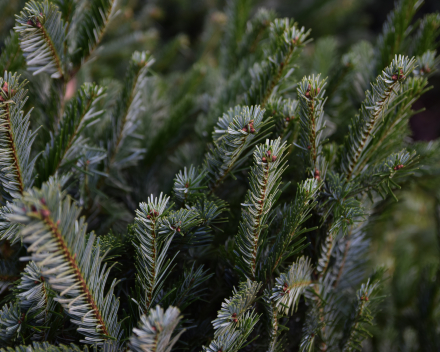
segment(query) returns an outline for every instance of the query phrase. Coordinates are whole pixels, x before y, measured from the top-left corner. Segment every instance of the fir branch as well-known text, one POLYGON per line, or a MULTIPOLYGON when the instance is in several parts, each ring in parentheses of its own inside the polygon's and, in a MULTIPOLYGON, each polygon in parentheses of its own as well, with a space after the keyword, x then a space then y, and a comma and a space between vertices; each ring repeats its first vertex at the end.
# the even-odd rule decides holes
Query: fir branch
POLYGON ((51 140, 47 145, 39 161, 37 169, 40 184, 46 181, 58 171, 63 166, 74 163, 78 160, 83 150, 86 141, 81 135, 82 131, 96 121, 102 115, 103 111, 96 109, 96 104, 104 95, 106 90, 94 84, 85 83, 79 90, 76 97, 69 102, 65 109, 65 113, 58 127, 56 135, 51 135, 51 140))
POLYGON ((366 99, 362 104, 359 115, 357 115, 350 125, 349 134, 346 139, 341 158, 341 168, 345 173, 348 180, 355 176, 363 170, 359 170, 359 161, 375 134, 389 104, 401 95, 401 83, 414 68, 415 60, 400 56, 396 56, 391 65, 387 67, 372 86, 372 91, 368 91, 366 99))
POLYGON ((212 322, 215 330, 215 337, 217 337, 225 334, 231 326, 233 326, 242 320, 247 319, 246 313, 250 310, 256 299, 258 292, 261 287, 261 283, 255 282, 248 280, 241 282, 238 289, 234 288, 232 297, 225 299, 221 309, 218 313, 217 318, 212 322))
POLYGON ((144 292, 142 295, 141 308, 146 314, 154 302, 160 288, 163 284, 164 273, 168 271, 171 263, 165 261, 168 248, 171 242, 172 238, 161 238, 159 232, 160 222, 160 218, 165 213, 169 199, 161 193, 159 198, 150 197, 147 202, 139 205, 140 210, 136 210, 136 216, 135 220, 136 226, 136 238, 139 244, 136 246, 137 252, 136 264, 138 272, 137 281, 144 292))
POLYGON ((386 195, 390 193, 397 201, 397 199, 392 190, 393 186, 399 187, 394 180, 407 175, 413 173, 418 163, 418 158, 414 150, 412 153, 405 150, 399 151, 401 152, 391 154, 388 158, 374 167, 370 172, 366 172, 359 176, 360 188, 363 192, 368 192, 373 189, 380 193, 381 197, 385 199, 386 195))
POLYGON ((107 167, 109 171, 114 166, 121 167, 137 159, 142 151, 138 150, 134 151, 124 151, 123 148, 125 139, 135 130, 138 124, 136 120, 143 108, 142 104, 141 89, 145 84, 149 67, 154 63, 154 59, 146 52, 135 52, 132 56, 127 73, 124 80, 125 84, 120 95, 117 99, 116 105, 111 115, 112 127, 112 133, 107 142, 108 148, 108 163, 107 167))
POLYGON ((422 0, 401 0, 395 3, 395 7, 391 13, 387 17, 387 19, 383 26, 382 33, 378 38, 377 45, 379 58, 378 63, 378 70, 379 72, 384 69, 395 56, 405 51, 405 50, 408 45, 409 33, 412 29, 410 25, 415 14, 424 1, 422 0))
POLYGON ((132 337, 130 339, 130 350, 137 352, 170 352, 174 345, 185 330, 183 329, 176 333, 175 331, 181 319, 179 308, 169 306, 165 312, 159 305, 155 309, 151 309, 148 316, 144 315, 140 318, 139 328, 134 328, 132 337))
POLYGON ((20 232, 23 242, 31 245, 27 249, 31 256, 21 259, 28 260, 33 260, 39 267, 45 280, 59 295, 56 299, 64 308, 74 324, 78 325, 78 332, 86 336, 83 342, 101 344, 107 339, 119 340, 121 336, 120 325, 117 320, 117 313, 120 302, 113 296, 113 291, 116 281, 111 284, 108 293, 104 295, 104 288, 110 271, 102 261, 99 242, 95 244, 95 235, 91 234, 86 237, 86 231, 87 225, 82 218, 78 220, 80 211, 60 189, 60 185, 57 181, 42 185, 42 190, 32 189, 24 193, 23 197, 13 205, 13 213, 8 216, 11 222, 24 225, 20 232))
POLYGON ((331 257, 332 252, 335 244, 335 235, 337 235, 337 232, 336 234, 330 231, 322 242, 321 247, 321 255, 318 260, 318 264, 316 268, 316 272, 318 273, 318 277, 320 278, 324 275, 328 268, 330 263, 331 257))
POLYGON ((238 352, 245 344, 247 339, 252 332, 257 323, 259 318, 256 313, 252 312, 246 312, 243 316, 234 326, 231 326, 222 331, 222 334, 214 338, 210 343, 208 347, 203 346, 203 352, 216 352, 220 351, 225 352, 238 352))
POLYGON ((326 167, 324 159, 322 156, 322 134, 325 127, 323 107, 326 100, 324 97, 325 91, 323 88, 325 85, 325 80, 320 80, 319 74, 317 77, 313 76, 303 78, 298 88, 298 94, 300 106, 299 113, 301 127, 299 141, 302 152, 310 169, 309 173, 318 180, 325 177, 326 167))
POLYGON ((25 67, 25 60, 22 52, 20 46, 20 42, 18 33, 11 31, 9 36, 5 39, 4 46, 1 51, 0 58, 0 73, 6 71, 15 72, 25 67))
MULTIPOLYGON (((418 77, 410 77, 404 84, 402 88, 403 90, 399 99, 389 106, 383 118, 383 122, 377 130, 375 137, 368 146, 359 160, 359 170, 363 170, 370 160, 380 160, 392 150, 403 147, 403 135, 408 134, 408 126, 409 120, 415 113, 412 109, 413 104, 428 90, 426 87, 428 83, 426 78, 418 77)), ((422 61, 420 67, 429 67, 429 63, 422 61)))
POLYGON ((19 304, 17 302, 13 303, 6 304, 1 308, 0 313, 0 340, 3 345, 9 344, 13 341, 18 338, 18 334, 19 334, 22 328, 22 316, 19 304))
MULTIPOLYGON (((349 199, 343 201, 334 208, 334 216, 333 223, 321 245, 321 254, 318 260, 318 264, 315 272, 318 274, 318 281, 328 283, 334 281, 327 278, 333 275, 327 270, 329 270, 331 258, 334 252, 334 248, 338 245, 338 238, 346 236, 350 228, 351 232, 354 224, 362 221, 365 215, 363 209, 358 201, 349 198, 349 199)), ((339 193, 339 197, 343 194, 343 190, 340 194, 337 190, 336 193, 339 193)), ((338 266, 339 262, 333 265, 338 266)), ((328 188, 332 188, 333 184, 328 188)), ((341 191, 344 188, 340 188, 341 191)))
POLYGON ((262 284, 248 280, 240 283, 238 290, 234 288, 233 292, 233 296, 225 300, 220 311, 218 311, 218 317, 212 322, 215 330, 214 338, 208 347, 203 346, 203 351, 208 352, 217 352, 220 350, 224 352, 236 352, 243 346, 256 324, 259 318, 252 308, 258 292, 262 284))
POLYGON ((242 205, 242 215, 237 238, 235 254, 237 258, 237 267, 244 276, 250 279, 255 280, 257 268, 260 264, 261 253, 265 237, 266 228, 269 221, 269 215, 271 210, 279 196, 280 192, 281 175, 286 168, 285 157, 286 144, 281 144, 281 138, 274 141, 267 140, 266 143, 256 147, 254 154, 254 165, 251 169, 250 176, 250 188, 247 193, 245 201, 242 205))
POLYGON ((284 350, 283 342, 284 342, 282 338, 280 338, 280 323, 279 321, 281 317, 276 306, 274 301, 270 299, 270 292, 265 290, 264 305, 266 311, 266 315, 268 318, 268 329, 269 341, 268 345, 267 352, 280 352, 284 350))
POLYGON ((23 111, 24 105, 27 99, 26 95, 27 91, 24 88, 26 81, 19 83, 19 76, 5 72, 3 80, 0 77, 0 118, 2 121, 0 129, 0 152, 2 156, 0 163, 0 180, 2 184, 3 192, 3 196, 8 200, 20 197, 23 191, 32 186, 33 180, 32 175, 35 159, 30 161, 31 147, 36 135, 29 130, 30 120, 30 111, 25 115, 23 111))
POLYGON ((21 292, 16 295, 22 312, 28 317, 27 325, 31 327, 32 340, 46 340, 51 332, 50 329, 56 329, 56 324, 61 322, 54 318, 52 313, 55 309, 56 303, 54 299, 55 294, 51 291, 47 282, 45 282, 40 269, 34 262, 29 262, 22 273, 22 277, 20 282, 17 286, 17 289, 21 292))
POLYGON ((372 303, 374 303, 378 288, 378 282, 372 283, 371 284, 369 279, 366 284, 362 284, 361 288, 357 291, 357 301, 350 318, 346 321, 346 325, 343 338, 340 346, 342 351, 354 351, 362 349, 362 341, 366 338, 372 336, 370 332, 364 328, 368 325, 373 325, 373 313, 372 309, 373 307, 372 303))
POLYGON ((263 108, 273 93, 277 91, 277 88, 282 79, 287 77, 294 71, 290 67, 292 60, 298 57, 311 30, 305 32, 304 26, 299 30, 295 23, 291 24, 288 18, 283 19, 277 19, 271 24, 270 29, 273 44, 268 59, 263 61, 261 65, 255 65, 251 71, 252 82, 248 91, 245 95, 245 101, 247 105, 260 104, 263 108))
POLYGON ((287 315, 290 311, 291 315, 297 308, 299 302, 299 298, 306 288, 312 284, 311 276, 313 271, 310 259, 302 257, 296 262, 291 265, 288 272, 282 274, 276 279, 276 283, 272 290, 272 295, 269 299, 273 300, 278 311, 283 312, 287 315))
POLYGON ((363 217, 363 209, 360 202, 356 197, 361 191, 357 182, 346 180, 344 175, 340 175, 333 172, 328 173, 326 182, 322 192, 324 199, 321 206, 324 211, 324 220, 331 214, 334 220, 332 227, 329 231, 335 233, 341 229, 345 232, 347 226, 352 224, 355 218, 363 217))
POLYGON ((327 278, 334 290, 340 292, 351 289, 354 286, 359 285, 364 278, 365 272, 365 265, 367 261, 366 254, 371 242, 366 236, 365 223, 361 225, 351 227, 346 236, 337 239, 332 256, 334 257, 335 263, 326 274, 327 278))
POLYGON ((178 246, 183 246, 189 249, 199 246, 203 246, 212 242, 213 239, 212 230, 217 227, 218 224, 226 222, 226 219, 219 217, 227 210, 225 201, 217 200, 207 200, 204 196, 198 198, 191 207, 187 206, 197 217, 200 221, 196 226, 189 230, 184 237, 176 238, 174 243, 178 246))
POLYGON ((308 179, 299 184, 297 190, 294 202, 290 205, 285 205, 276 216, 280 218, 281 222, 281 227, 279 231, 274 234, 275 240, 263 265, 259 276, 261 280, 266 280, 289 258, 296 253, 303 249, 306 245, 300 245, 306 239, 298 237, 311 230, 303 227, 304 224, 311 216, 310 212, 317 204, 315 200, 320 187, 315 179, 308 179))
POLYGON ((115 16, 115 11, 117 0, 90 0, 84 14, 81 19, 81 22, 77 25, 76 34, 76 49, 73 53, 71 59, 74 67, 77 69, 86 61, 97 47, 101 41, 107 27, 112 18, 115 16))
POLYGON ((17 24, 14 30, 20 34, 21 47, 27 62, 28 68, 35 75, 45 71, 50 74, 52 78, 62 78, 66 73, 66 59, 64 54, 65 32, 65 25, 57 6, 47 0, 39 3, 33 0, 27 3, 25 7, 16 20, 17 24))
POLYGON ((210 188, 212 193, 221 184, 228 174, 243 162, 243 155, 246 151, 257 143, 262 138, 259 134, 266 125, 268 121, 263 121, 264 111, 257 107, 245 107, 237 106, 233 109, 231 109, 220 118, 214 131, 213 136, 215 145, 211 151, 207 153, 204 166, 210 178, 210 188))
POLYGON ((168 274, 172 260, 166 261, 167 252, 175 234, 184 235, 200 223, 196 213, 189 209, 182 209, 173 212, 167 211, 167 205, 169 198, 161 194, 159 198, 150 197, 147 203, 142 203, 139 205, 140 209, 136 211, 136 239, 137 261, 136 266, 138 270, 137 282, 143 291, 140 304, 140 309, 145 313, 149 311, 164 283, 165 278, 168 274))
POLYGON ((322 331, 326 324, 325 318, 322 314, 322 308, 314 303, 309 311, 308 311, 305 323, 303 327, 303 335, 300 343, 300 347, 299 351, 304 352, 312 352, 316 350, 315 348, 320 342, 320 350, 324 352, 327 348, 322 331))
POLYGON ((197 171, 196 168, 191 165, 188 171, 186 167, 177 174, 174 180, 174 184, 173 189, 175 196, 178 200, 184 203, 188 202, 193 198, 201 194, 200 191, 205 188, 202 184, 206 175, 205 169, 200 172, 197 171))

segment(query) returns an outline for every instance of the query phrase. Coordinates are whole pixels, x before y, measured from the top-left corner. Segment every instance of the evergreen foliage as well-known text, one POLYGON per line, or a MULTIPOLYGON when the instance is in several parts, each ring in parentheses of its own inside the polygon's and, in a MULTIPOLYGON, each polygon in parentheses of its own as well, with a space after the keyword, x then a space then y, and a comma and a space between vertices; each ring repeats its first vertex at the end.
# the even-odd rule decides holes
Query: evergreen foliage
POLYGON ((439 350, 439 260, 426 261, 415 289, 398 291, 398 284, 413 269, 397 266, 387 271, 371 260, 383 222, 398 218, 389 209, 412 201, 411 191, 421 189, 435 200, 437 220, 439 216, 440 143, 412 141, 409 120, 419 112, 420 98, 432 88, 440 61, 437 50, 440 31, 440 14, 434 12, 414 21, 422 0, 400 0, 391 11, 375 44, 365 41, 340 46, 335 36, 312 40, 308 11, 318 14, 338 1, 327 0, 299 6, 297 19, 279 18, 274 10, 258 9, 251 0, 227 0, 223 12, 213 11, 205 22, 202 37, 194 41, 181 34, 164 45, 150 23, 141 20, 145 14, 158 21, 163 14, 155 4, 122 4, 114 0, 22 0, 14 25, 1 35, 0 77, 0 351, 202 351, 211 352, 266 351, 329 351, 382 350, 393 344, 392 352, 402 350, 406 328, 419 329, 411 350, 439 350), (410 313, 417 318, 391 322, 390 315, 410 313))

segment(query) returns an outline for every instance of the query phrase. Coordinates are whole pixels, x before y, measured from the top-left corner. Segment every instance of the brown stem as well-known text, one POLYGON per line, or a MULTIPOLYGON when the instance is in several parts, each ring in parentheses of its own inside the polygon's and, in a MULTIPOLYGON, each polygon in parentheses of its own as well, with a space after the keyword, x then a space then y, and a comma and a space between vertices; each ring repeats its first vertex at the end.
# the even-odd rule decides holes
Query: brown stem
POLYGON ((105 322, 102 317, 99 309, 94 299, 91 291, 89 290, 86 282, 76 261, 76 252, 74 256, 70 252, 58 228, 58 224, 54 223, 50 217, 45 217, 43 220, 50 229, 54 236, 55 236, 59 246, 63 253, 63 255, 70 264, 73 269, 80 284, 84 293, 85 293, 87 302, 89 303, 101 327, 103 335, 110 336, 105 322))
POLYGON ((62 64, 60 57, 59 57, 54 44, 51 38, 47 32, 43 24, 40 29, 45 41, 49 48, 52 54, 52 56, 55 60, 57 68, 57 70, 60 74, 62 78, 64 75, 62 64))
POLYGON ((12 150, 12 155, 14 159, 14 163, 16 166, 16 171, 18 183, 19 191, 22 194, 25 188, 18 157, 16 145, 15 146, 14 134, 12 130, 10 116, 10 110, 9 103, 6 103, 6 112, 4 116, 6 122, 5 126, 6 125, 8 132, 7 134, 8 136, 10 147, 12 150))

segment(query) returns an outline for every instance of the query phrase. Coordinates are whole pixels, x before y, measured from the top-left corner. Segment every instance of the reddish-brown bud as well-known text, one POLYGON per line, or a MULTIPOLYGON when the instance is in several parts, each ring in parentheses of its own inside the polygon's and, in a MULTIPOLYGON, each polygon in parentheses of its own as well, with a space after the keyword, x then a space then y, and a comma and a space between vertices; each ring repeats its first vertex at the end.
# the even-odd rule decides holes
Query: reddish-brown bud
POLYGON ((288 122, 291 120, 289 119, 291 118, 287 117, 284 119, 288 122))
POLYGON ((188 182, 185 184, 185 188, 189 188, 189 184, 188 182))
POLYGON ((321 89, 318 87, 317 90, 317 94, 319 94, 321 89))
POLYGON ((32 20, 28 20, 26 23, 27 25, 34 26, 34 24, 32 20))
POLYGON ((147 219, 151 219, 151 215, 147 215, 147 219))
POLYGON ((308 149, 310 150, 311 149, 311 145, 308 145, 307 148, 308 149))
POLYGON ((256 131, 252 126, 250 129, 250 133, 255 133, 256 131))
POLYGON ((398 79, 397 75, 392 75, 392 80, 396 81, 398 79))
POLYGON ((178 232, 181 232, 181 228, 179 226, 177 229, 178 232))
POLYGON ((37 210, 37 209, 34 204, 33 206, 32 204, 31 208, 32 212, 36 212, 37 210))
POLYGON ((266 157, 262 157, 262 162, 267 162, 267 161, 266 157))
POLYGON ((272 162, 273 162, 277 160, 277 156, 272 156, 272 162))
POLYGON ((272 152, 270 151, 272 150, 269 150, 265 153, 269 156, 270 156, 272 152))
POLYGON ((247 127, 246 127, 242 128, 243 133, 244 132, 247 132, 247 130, 248 132, 247 127))

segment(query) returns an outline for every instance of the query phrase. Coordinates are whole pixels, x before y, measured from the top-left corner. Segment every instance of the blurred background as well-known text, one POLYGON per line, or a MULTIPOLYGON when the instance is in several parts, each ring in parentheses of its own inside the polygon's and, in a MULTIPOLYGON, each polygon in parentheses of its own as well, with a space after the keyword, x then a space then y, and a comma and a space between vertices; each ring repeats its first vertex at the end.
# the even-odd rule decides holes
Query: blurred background
MULTIPOLYGON (((371 228, 371 268, 381 264, 387 268, 388 275, 381 312, 378 316, 373 338, 365 348, 376 351, 417 351, 421 347, 416 341, 431 341, 430 334, 439 334, 440 322, 433 320, 438 314, 440 307, 431 305, 433 295, 437 295, 440 283, 439 266, 440 214, 438 178, 424 180, 408 187, 398 194, 399 202, 392 200, 383 202, 375 215, 376 220, 371 228)), ((81 71, 72 85, 72 91, 84 81, 93 81, 109 86, 110 105, 112 92, 118 90, 129 60, 134 50, 150 50, 156 59, 152 74, 167 77, 167 84, 180 85, 183 71, 203 76, 207 91, 214 89, 216 76, 209 68, 217 66, 222 33, 228 17, 223 11, 226 1, 214 0, 120 0, 118 14, 105 35, 102 48, 93 62, 88 63, 81 71)), ((279 17, 292 17, 302 26, 312 29, 313 42, 306 47, 300 61, 303 66, 301 72, 308 74, 318 73, 317 67, 325 77, 332 69, 333 62, 325 56, 313 55, 315 50, 327 47, 334 52, 332 57, 341 57, 355 43, 363 39, 374 43, 388 15, 395 5, 393 0, 299 0, 293 1, 269 0, 255 1, 254 12, 260 7, 273 9, 279 17), (306 59, 313 56, 318 62, 306 59)), ((420 140, 429 141, 437 139, 440 134, 440 78, 438 74, 429 81, 433 88, 414 104, 414 110, 425 109, 411 119, 412 138, 416 141, 420 140)), ((165 173, 174 174, 189 158, 200 160, 205 150, 187 149, 182 137, 166 159, 166 170, 159 170, 151 160, 162 157, 160 142, 147 152, 148 173, 156 176, 146 177, 149 183, 145 188, 145 194, 171 188, 162 179, 172 181, 172 177, 161 178, 165 173)), ((4 41, 14 24, 13 15, 19 12, 25 2, 21 0, 0 0, 0 45, 4 41)), ((152 94, 146 109, 153 111, 156 122, 166 118, 167 111, 159 99, 152 94)), ((416 15, 416 21, 428 13, 440 12, 440 0, 426 0, 416 15)), ((192 112, 193 125, 185 133, 197 133, 197 112, 192 112)), ((422 350, 433 351, 438 349, 428 345, 422 350)), ((198 105, 203 106, 203 92, 198 91, 201 100, 198 105)), ((177 126, 175 134, 182 133, 177 126)), ((183 92, 192 88, 184 87, 183 92)), ((148 128, 155 129, 154 123, 148 128)))

